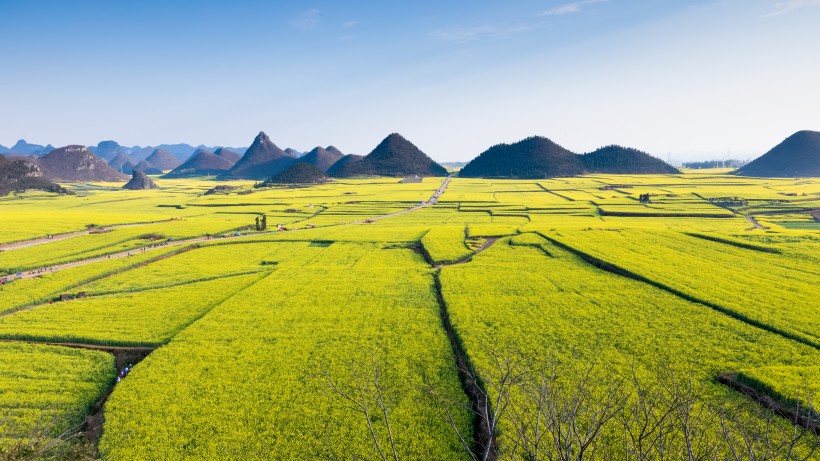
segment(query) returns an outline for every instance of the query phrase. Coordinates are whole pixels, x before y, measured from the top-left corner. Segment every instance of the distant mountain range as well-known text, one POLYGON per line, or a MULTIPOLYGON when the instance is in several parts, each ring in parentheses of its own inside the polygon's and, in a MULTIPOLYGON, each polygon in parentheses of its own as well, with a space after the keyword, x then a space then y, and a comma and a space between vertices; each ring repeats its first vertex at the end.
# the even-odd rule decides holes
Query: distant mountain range
MULTIPOLYGON (((260 132, 243 155, 229 148, 195 148, 186 144, 164 145, 156 148, 124 147, 113 141, 104 141, 90 149, 76 144, 59 148, 33 144, 20 140, 11 148, 0 147, 0 193, 31 188, 60 191, 51 181, 124 181, 135 170, 150 174, 171 170, 165 177, 174 178, 211 175, 221 179, 273 180, 277 182, 321 182, 327 177, 378 176, 445 176, 447 171, 408 140, 396 133, 387 136, 367 156, 345 155, 335 147, 316 147, 306 154, 290 148, 283 150, 276 146, 264 132, 260 132), (190 155, 180 160, 191 149, 190 155)), ((498 144, 481 153, 461 169, 458 176, 467 177, 516 178, 529 179, 574 176, 581 174, 675 174, 680 172, 659 159, 639 150, 620 146, 607 146, 585 154, 576 154, 545 138, 536 136, 511 144, 498 144)), ((754 161, 736 170, 735 174, 747 176, 780 177, 820 176, 820 131, 801 131, 794 134, 754 161)))
MULTIPOLYGON (((108 162, 120 155, 125 155, 135 164, 142 160, 146 160, 154 152, 161 150, 175 157, 180 163, 188 159, 198 149, 215 150, 223 146, 207 146, 203 145, 195 146, 183 143, 177 144, 162 144, 154 147, 148 146, 143 147, 139 146, 123 146, 112 140, 104 140, 93 146, 88 146, 87 149, 99 157, 108 162)), ((50 144, 46 145, 32 144, 22 139, 11 147, 0 146, 0 154, 10 155, 43 156, 56 148, 50 144)), ((244 147, 228 147, 241 155, 247 149, 244 147)))
POLYGON ((461 177, 482 177, 528 179, 538 179, 556 177, 568 177, 588 173, 621 174, 674 174, 680 172, 659 159, 639 150, 617 146, 607 146, 590 153, 581 155, 572 152, 546 138, 534 136, 512 144, 500 144, 489 148, 462 168, 458 174, 461 177))
POLYGON ((36 144, 31 144, 20 138, 17 143, 10 148, 0 145, 0 154, 4 154, 8 156, 17 155, 32 156, 30 155, 38 156, 46 154, 55 148, 50 144, 45 146, 36 144))
POLYGON ((768 177, 820 177, 820 132, 804 130, 797 132, 789 137, 762 156, 735 171, 734 174, 745 176, 768 177))

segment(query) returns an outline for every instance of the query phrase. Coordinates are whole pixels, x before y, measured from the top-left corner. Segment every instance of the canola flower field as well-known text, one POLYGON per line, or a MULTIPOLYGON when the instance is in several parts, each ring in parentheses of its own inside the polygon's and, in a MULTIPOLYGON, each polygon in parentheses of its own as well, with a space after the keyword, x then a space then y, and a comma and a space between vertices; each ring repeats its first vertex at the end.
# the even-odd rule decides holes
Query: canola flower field
MULTIPOLYGON (((485 180, 453 178, 435 204, 426 203, 445 178, 405 184, 390 178, 352 179, 305 187, 252 188, 253 183, 237 181, 238 190, 204 196, 214 180, 157 180, 160 190, 124 191, 116 184, 66 184, 78 194, 65 196, 30 191, 0 198, 0 451, 7 454, 41 436, 52 446, 74 443, 76 432, 84 433, 104 460, 297 459, 482 459, 482 415, 492 414, 492 459, 560 459, 560 425, 549 424, 532 392, 533 371, 517 374, 510 371, 548 362, 553 372, 552 400, 572 390, 579 375, 594 367, 585 405, 602 409, 614 379, 637 377, 649 387, 659 386, 670 372, 701 390, 688 408, 698 414, 695 449, 688 437, 666 439, 667 459, 684 459, 699 446, 711 445, 711 459, 730 459, 736 445, 752 439, 758 453, 770 423, 787 435, 793 426, 735 388, 720 383, 719 376, 729 372, 785 405, 796 405, 811 415, 820 392, 820 305, 815 298, 820 279, 820 180, 740 178, 710 171, 640 176, 597 175, 546 180, 485 180), (149 352, 125 377, 115 355, 135 348, 149 352), (105 398, 102 435, 91 435, 86 419, 105 398), (728 401, 735 408, 730 421, 703 416, 728 401), (486 396, 486 412, 476 410, 476 390, 486 396), (755 428, 752 435, 725 432, 745 424, 755 428), (255 228, 256 217, 265 215, 268 229, 255 228)), ((639 424, 624 413, 603 425, 589 445, 564 443, 574 459, 638 459, 633 436, 639 424)), ((788 455, 779 444, 769 456, 776 459, 820 459, 817 434, 805 435, 788 455)), ((635 405, 642 392, 625 393, 622 404, 635 405)))

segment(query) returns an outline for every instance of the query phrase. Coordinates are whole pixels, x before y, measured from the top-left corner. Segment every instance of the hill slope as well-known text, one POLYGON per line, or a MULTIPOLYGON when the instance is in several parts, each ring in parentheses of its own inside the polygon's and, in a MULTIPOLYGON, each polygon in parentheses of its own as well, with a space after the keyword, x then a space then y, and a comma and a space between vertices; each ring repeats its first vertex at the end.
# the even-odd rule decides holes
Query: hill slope
POLYGON ((0 154, 0 197, 4 196, 13 191, 22 191, 30 189, 37 189, 65 193, 64 189, 43 177, 43 174, 39 167, 33 161, 20 159, 8 159, 0 154))
POLYGON ((225 159, 229 161, 233 164, 236 164, 242 157, 242 155, 236 152, 223 147, 221 147, 214 150, 214 154, 225 159))
POLYGON ((147 161, 144 160, 131 167, 128 173, 132 173, 135 171, 140 171, 146 174, 156 175, 164 173, 161 169, 157 168, 147 161))
POLYGON ((581 159, 585 172, 590 173, 619 174, 680 174, 680 171, 661 160, 639 150, 613 145, 600 148, 590 153, 581 155, 581 159))
POLYGON ((172 170, 183 163, 175 157, 167 150, 162 148, 157 148, 144 160, 153 167, 162 170, 172 170))
POLYGON ((298 162, 268 179, 264 184, 313 184, 325 182, 329 179, 322 170, 309 163, 303 162, 298 162))
POLYGON ((501 144, 491 147, 463 167, 457 174, 461 177, 488 177, 526 179, 536 179, 556 177, 569 177, 587 173, 624 174, 675 174, 680 172, 663 161, 636 149, 617 146, 606 146, 588 154, 578 155, 544 137, 534 136, 512 144, 501 144))
POLYGON ((240 160, 227 172, 221 175, 221 179, 266 179, 292 165, 296 160, 293 156, 289 155, 276 146, 264 132, 260 132, 240 160))
POLYGON ((37 163, 47 178, 57 181, 121 181, 128 177, 112 169, 104 160, 96 156, 85 147, 78 145, 69 145, 52 151, 48 154, 38 159, 37 163))
POLYGON ((329 168, 345 155, 337 151, 331 151, 321 147, 315 147, 315 148, 297 160, 301 163, 306 163, 315 167, 323 172, 327 172, 329 168))
POLYGON ((194 176, 223 174, 234 165, 233 163, 226 159, 204 149, 199 149, 184 163, 165 175, 164 178, 180 178, 194 176))
POLYGON ((789 137, 762 156, 737 170, 733 173, 744 176, 775 177, 802 177, 806 176, 815 177, 820 176, 820 132, 807 130, 797 132, 789 137))
POLYGON ((447 171, 409 141, 397 133, 393 133, 388 136, 366 156, 360 160, 347 156, 340 160, 348 159, 345 163, 338 165, 334 164, 332 168, 333 176, 342 177, 365 175, 373 175, 399 177, 415 175, 422 176, 447 176, 447 171))
POLYGON ((123 169, 124 166, 129 163, 133 165, 134 161, 127 155, 122 153, 119 153, 112 158, 108 162, 109 166, 116 171, 121 172, 125 172, 123 169))
POLYGON ((534 179, 552 177, 561 177, 574 176, 582 173, 584 168, 579 156, 543 137, 529 137, 513 144, 501 144, 493 146, 465 165, 459 173, 459 177, 488 177, 534 179))
POLYGON ((347 164, 354 164, 360 162, 364 159, 364 156, 353 154, 347 154, 336 162, 327 170, 327 174, 332 177, 336 177, 338 172, 342 171, 343 172, 348 170, 352 167, 347 164))

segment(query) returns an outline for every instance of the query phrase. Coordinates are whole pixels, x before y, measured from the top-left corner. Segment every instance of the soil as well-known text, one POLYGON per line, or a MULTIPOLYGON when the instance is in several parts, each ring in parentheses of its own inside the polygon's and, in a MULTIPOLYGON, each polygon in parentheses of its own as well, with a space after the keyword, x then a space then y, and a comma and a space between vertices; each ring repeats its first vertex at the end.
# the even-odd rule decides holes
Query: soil
POLYGON ((452 325, 442 291, 438 272, 434 275, 437 300, 439 304, 441 320, 455 357, 460 381, 463 389, 470 401, 473 414, 474 438, 474 451, 480 460, 496 461, 498 457, 497 441, 495 439, 493 415, 487 393, 477 379, 477 374, 470 363, 469 358, 452 325))
POLYGON ((476 250, 470 255, 460 260, 453 262, 440 264, 435 266, 436 269, 443 267, 451 266, 471 262, 473 257, 483 251, 491 247, 500 238, 496 237, 490 237, 484 242, 481 247, 476 250))
POLYGON ((157 222, 145 223, 140 223, 104 226, 105 227, 87 229, 87 230, 52 235, 53 238, 43 237, 15 242, 0 244, 0 251, 12 250, 41 244, 53 242, 82 235, 101 233, 113 230, 117 228, 141 226, 158 223, 167 221, 155 221, 157 222))
POLYGON ((738 380, 737 374, 733 373, 725 373, 718 376, 717 381, 722 384, 726 385, 744 394, 748 397, 782 417, 786 419, 793 424, 813 431, 820 436, 820 420, 804 411, 799 412, 797 407, 784 404, 771 396, 738 380))

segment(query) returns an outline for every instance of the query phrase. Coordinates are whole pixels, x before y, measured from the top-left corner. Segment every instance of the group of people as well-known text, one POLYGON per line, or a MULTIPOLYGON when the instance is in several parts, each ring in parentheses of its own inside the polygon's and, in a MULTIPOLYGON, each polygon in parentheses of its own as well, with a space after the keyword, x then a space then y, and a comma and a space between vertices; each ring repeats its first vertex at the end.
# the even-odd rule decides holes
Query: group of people
POLYGON ((129 373, 134 365, 130 364, 124 368, 118 375, 116 379, 116 383, 120 383, 129 373))
MULTIPOLYGON (((50 271, 54 272, 54 267, 42 267, 44 268, 40 268, 30 271, 29 274, 32 275, 42 273, 50 271)), ((19 276, 22 277, 22 273, 20 273, 19 276)))

